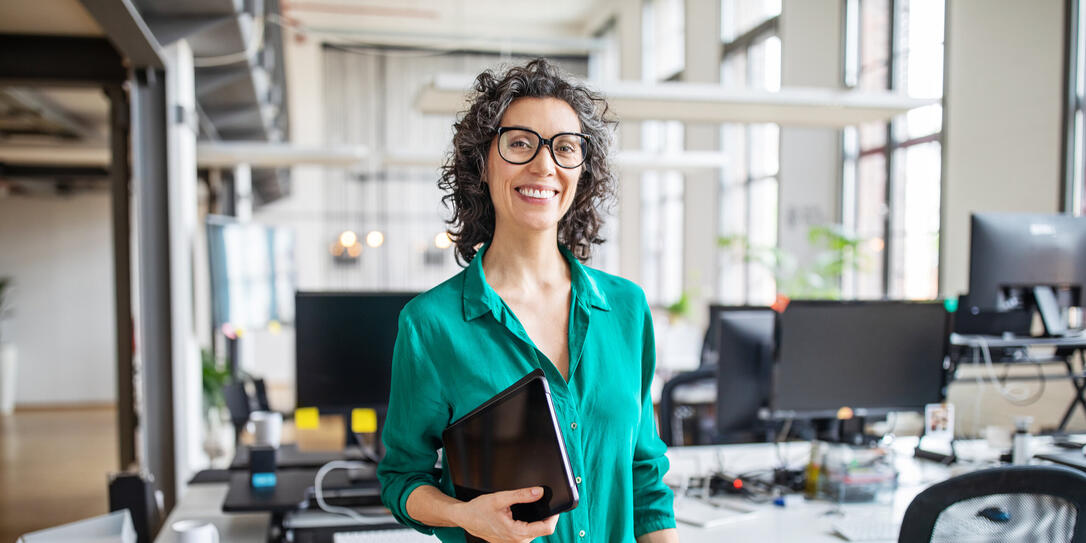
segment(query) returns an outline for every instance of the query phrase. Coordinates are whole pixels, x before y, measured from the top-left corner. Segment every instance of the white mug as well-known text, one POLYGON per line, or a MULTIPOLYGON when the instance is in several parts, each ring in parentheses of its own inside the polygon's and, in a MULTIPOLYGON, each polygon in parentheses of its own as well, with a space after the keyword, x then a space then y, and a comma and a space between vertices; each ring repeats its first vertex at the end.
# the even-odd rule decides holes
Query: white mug
POLYGON ((192 519, 176 521, 172 524, 172 528, 177 534, 177 540, 181 543, 219 543, 220 537, 218 530, 212 523, 202 520, 192 519))
POLYGON ((250 414, 251 431, 254 437, 254 444, 260 446, 269 446, 277 449, 281 442, 282 426, 283 421, 281 413, 268 411, 256 411, 250 414))

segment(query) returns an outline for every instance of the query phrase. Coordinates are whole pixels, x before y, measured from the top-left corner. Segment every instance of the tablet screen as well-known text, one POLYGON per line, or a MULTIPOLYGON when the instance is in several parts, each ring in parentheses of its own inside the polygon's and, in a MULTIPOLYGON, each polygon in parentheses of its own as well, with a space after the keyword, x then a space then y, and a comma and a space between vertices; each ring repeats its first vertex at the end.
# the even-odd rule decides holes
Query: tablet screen
POLYGON ((514 519, 532 522, 574 508, 578 500, 577 491, 572 482, 568 462, 544 377, 538 371, 529 376, 449 427, 442 435, 457 498, 466 501, 486 493, 536 486, 544 487, 544 495, 537 502, 515 505, 511 508, 514 519))

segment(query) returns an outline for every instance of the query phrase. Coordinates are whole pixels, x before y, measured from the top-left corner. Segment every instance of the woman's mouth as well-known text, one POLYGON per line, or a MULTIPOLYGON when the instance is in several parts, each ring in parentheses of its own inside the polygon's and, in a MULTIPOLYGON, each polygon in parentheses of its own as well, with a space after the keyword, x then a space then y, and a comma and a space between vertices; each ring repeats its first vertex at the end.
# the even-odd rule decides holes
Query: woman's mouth
POLYGON ((556 190, 546 189, 540 189, 525 187, 519 187, 514 189, 520 194, 528 198, 536 200, 547 200, 556 196, 558 192, 556 190))

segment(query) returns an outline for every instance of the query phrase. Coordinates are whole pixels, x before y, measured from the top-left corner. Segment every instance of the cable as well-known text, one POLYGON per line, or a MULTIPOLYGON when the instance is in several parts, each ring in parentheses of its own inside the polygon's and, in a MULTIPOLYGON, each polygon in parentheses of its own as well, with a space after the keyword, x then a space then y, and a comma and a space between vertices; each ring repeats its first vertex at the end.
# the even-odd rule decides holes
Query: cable
POLYGON ((996 376, 989 347, 986 338, 977 338, 984 358, 986 372, 997 391, 1009 402, 1017 406, 1028 406, 1038 401, 1045 389, 1045 380, 1042 366, 1026 353, 1027 360, 1034 364, 1038 371, 1040 382, 1038 390, 1033 395, 1023 392, 1026 387, 1020 387, 1018 392, 1013 391, 1011 386, 1006 385, 1001 379, 996 376))
POLYGON ((360 523, 365 525, 387 523, 389 519, 382 517, 367 517, 348 507, 334 506, 327 503, 323 498, 322 485, 323 480, 326 474, 335 469, 358 469, 367 467, 362 463, 354 461, 335 460, 323 465, 318 471, 315 477, 314 486, 316 502, 321 509, 329 513, 345 515, 360 523))

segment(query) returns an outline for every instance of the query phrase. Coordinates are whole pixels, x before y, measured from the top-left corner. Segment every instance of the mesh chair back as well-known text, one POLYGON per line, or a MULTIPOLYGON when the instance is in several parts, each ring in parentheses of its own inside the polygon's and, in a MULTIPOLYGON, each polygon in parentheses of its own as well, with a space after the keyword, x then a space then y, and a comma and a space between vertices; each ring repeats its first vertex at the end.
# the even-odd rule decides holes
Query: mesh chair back
POLYGON ((968 543, 979 542, 1086 542, 1086 522, 1081 518, 1086 511, 1086 474, 1060 466, 1009 466, 969 473, 934 485, 919 494, 907 508, 898 542, 968 543))

